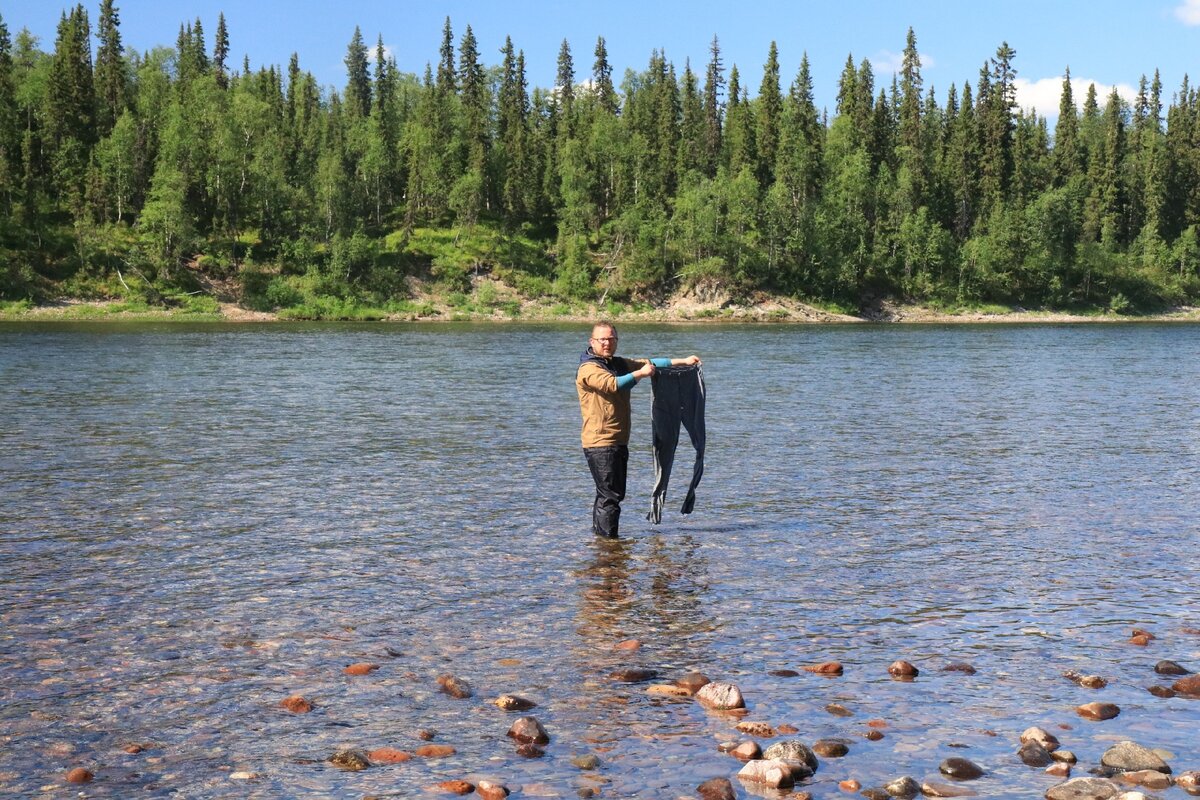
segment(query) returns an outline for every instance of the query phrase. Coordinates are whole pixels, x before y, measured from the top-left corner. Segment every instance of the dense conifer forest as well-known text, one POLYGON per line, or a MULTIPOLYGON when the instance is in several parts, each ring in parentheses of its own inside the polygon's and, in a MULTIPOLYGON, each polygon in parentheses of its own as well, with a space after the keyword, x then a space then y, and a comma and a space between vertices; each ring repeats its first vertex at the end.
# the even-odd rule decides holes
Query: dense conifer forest
POLYGON ((761 65, 726 65, 715 35, 706 65, 676 64, 656 50, 640 68, 613 68, 602 36, 585 55, 562 43, 554 87, 529 87, 523 52, 511 41, 482 43, 447 19, 436 57, 419 76, 399 72, 380 41, 372 48, 357 29, 347 48, 345 87, 323 91, 295 54, 286 68, 230 64, 229 33, 221 15, 210 39, 200 18, 181 25, 176 45, 140 53, 123 48, 114 0, 102 0, 94 27, 83 5, 63 13, 52 48, 0 21, 0 297, 25 302, 63 297, 138 297, 145 303, 202 307, 231 286, 244 306, 305 317, 346 317, 365 307, 390 311, 410 306, 414 279, 450 297, 471 297, 475 278, 487 274, 525 297, 557 303, 659 304, 675 291, 710 287, 742 298, 769 292, 852 310, 879 298, 949 307, 985 304, 1124 312, 1186 305, 1200 296, 1200 93, 1187 82, 1165 91, 1157 74, 1142 76, 1132 104, 1116 94, 1075 96, 1067 73, 1055 123, 1016 104, 1017 51, 1004 42, 961 84, 935 88, 923 80, 915 33, 908 31, 901 70, 894 76, 875 76, 870 61, 846 57, 833 109, 816 108, 807 57, 794 76, 781 75, 775 42, 761 65))

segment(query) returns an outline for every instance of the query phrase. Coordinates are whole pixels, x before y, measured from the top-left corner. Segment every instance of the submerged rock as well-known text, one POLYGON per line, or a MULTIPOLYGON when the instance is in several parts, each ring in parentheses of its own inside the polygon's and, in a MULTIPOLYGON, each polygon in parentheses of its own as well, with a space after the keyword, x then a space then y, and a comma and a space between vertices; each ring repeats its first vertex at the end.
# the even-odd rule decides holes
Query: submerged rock
POLYGON ((437 678, 437 682, 443 692, 457 699, 466 699, 473 696, 473 690, 468 681, 451 674, 443 674, 437 678))
POLYGON ((1165 699, 1175 697, 1177 693, 1175 690, 1170 687, 1158 685, 1153 685, 1148 688, 1148 692, 1156 697, 1165 699))
POLYGON ((843 667, 841 663, 836 661, 828 661, 817 664, 804 666, 802 667, 805 671, 816 674, 834 676, 839 676, 843 674, 843 667))
POLYGON ((1049 789, 1045 795, 1046 800, 1111 800, 1121 794, 1121 789, 1115 784, 1108 780, 1096 778, 1076 778, 1057 785, 1049 789))
POLYGON ((311 702, 299 695, 292 695, 282 700, 280 704, 284 709, 292 713, 299 714, 307 713, 313 711, 313 706, 311 702))
POLYGON ((344 668, 343 673, 347 675, 356 676, 360 676, 369 674, 374 671, 380 669, 380 665, 368 662, 358 662, 350 665, 344 668))
POLYGON ((335 752, 335 753, 329 757, 328 761, 338 768, 350 771, 360 771, 369 768, 370 764, 366 756, 361 751, 350 749, 335 752))
POLYGON ((861 787, 861 783, 854 779, 845 779, 847 780, 840 781, 838 785, 840 790, 847 792, 858 792, 861 787))
POLYGON ((572 757, 571 760, 572 765, 581 770, 590 771, 597 769, 600 763, 600 758, 593 754, 585 754, 572 757))
POLYGON ((976 792, 968 788, 954 785, 929 781, 925 781, 921 787, 922 794, 928 797, 948 798, 961 797, 972 797, 977 796, 976 792))
POLYGON ((504 694, 497 698, 493 701, 496 706, 506 711, 521 711, 530 710, 538 705, 533 701, 516 695, 508 694, 504 694))
POLYGON ((908 661, 902 660, 896 660, 889 665, 888 671, 893 677, 902 678, 914 678, 919 675, 919 671, 917 667, 908 661))
POLYGON ((517 755, 527 758, 538 758, 545 755, 544 749, 537 744, 530 742, 526 742, 518 745, 516 751, 517 755))
POLYGON ((392 764, 405 762, 413 758, 410 753, 391 747, 382 747, 371 751, 367 755, 368 759, 374 764, 392 764))
POLYGON ((738 731, 748 735, 760 738, 771 738, 776 736, 776 731, 769 723, 761 721, 742 721, 735 726, 738 731))
POLYGON ((502 784, 487 780, 480 780, 476 786, 476 793, 480 796, 482 800, 503 800, 510 794, 510 790, 502 784))
POLYGON ((685 688, 671 684, 654 684, 647 687, 646 693, 670 697, 690 697, 693 693, 685 688))
POLYGON ((534 743, 540 745, 549 744, 550 737, 542 725, 535 717, 527 716, 516 719, 506 735, 522 743, 534 743))
POLYGON ((952 672, 960 672, 965 674, 974 675, 977 671, 973 665, 965 662, 954 662, 943 667, 943 671, 952 672))
POLYGON ((958 780, 974 780, 984 775, 984 770, 970 760, 959 757, 952 757, 944 760, 939 767, 939 771, 943 774, 958 780))
POLYGON ((741 691, 736 685, 721 682, 707 683, 697 691, 696 698, 704 707, 716 710, 728 710, 744 708, 745 704, 741 691))
POLYGON ((1080 716, 1090 720, 1101 721, 1115 718, 1119 715, 1120 711, 1119 707, 1114 704, 1110 703, 1093 702, 1076 707, 1076 711, 1080 716))
POLYGON ((747 762, 737 774, 738 778, 743 781, 757 783, 773 788, 786 788, 794 785, 794 780, 789 764, 776 760, 765 759, 747 762))
POLYGON ((729 780, 723 777, 716 777, 708 780, 701 784, 697 788, 697 794, 700 800, 736 800, 736 794, 729 780))
POLYGON ((643 667, 631 667, 617 670, 610 674, 610 679, 618 682, 633 683, 638 683, 650 680, 656 678, 658 674, 657 670, 643 667))
POLYGON ((1145 770, 1151 770, 1163 773, 1170 773, 1171 769, 1162 758, 1149 749, 1132 741, 1121 741, 1107 749, 1101 757, 1101 764, 1106 767, 1124 772, 1133 772, 1145 770))
POLYGON ((1194 795, 1200 795, 1200 771, 1191 770, 1181 773, 1176 779, 1176 785, 1189 794, 1194 795))
POLYGON ((695 694, 704 686, 711 683, 710 679, 702 673, 693 671, 675 681, 674 685, 685 690, 690 694, 695 694))
POLYGON ((1171 688, 1178 693, 1192 695, 1200 695, 1200 674, 1196 674, 1187 677, 1181 678, 1173 683, 1171 688))
POLYGON ((460 795, 465 795, 475 791, 474 785, 464 780, 448 780, 437 784, 437 788, 441 791, 460 795))
POLYGON ((1155 665, 1154 670, 1157 674, 1176 676, 1181 676, 1189 674, 1189 670, 1176 662, 1168 660, 1161 660, 1155 665))
POLYGON ((1074 670, 1069 670, 1063 673, 1064 677, 1085 688, 1090 688, 1097 689, 1107 687, 1107 681, 1102 677, 1098 675, 1086 675, 1074 670))
POLYGON ((756 742, 752 741, 748 741, 740 744, 729 751, 731 755, 741 761, 745 762, 761 758, 762 752, 760 745, 756 742))
POLYGON ((1121 773, 1117 776, 1122 782, 1151 789, 1160 790, 1168 788, 1173 784, 1171 777, 1162 771, 1148 769, 1121 773))
POLYGON ((1020 743, 1025 744, 1031 742, 1041 745, 1046 751, 1051 752, 1059 748, 1060 744, 1059 740, 1052 734, 1040 727, 1035 726, 1026 729, 1020 736, 1020 743))
POLYGON ((1018 752, 1018 757, 1027 765, 1033 767, 1044 767, 1054 762, 1050 752, 1041 744, 1036 741, 1031 740, 1022 745, 1018 752))
POLYGON ((1059 749, 1052 752, 1051 757, 1057 762, 1072 764, 1078 763, 1075 754, 1071 751, 1059 749))
POLYGON ((796 677, 800 675, 798 671, 790 669, 778 669, 772 670, 767 674, 778 677, 796 677))
POLYGON ((888 796, 905 800, 910 800, 916 796, 920 791, 920 787, 912 777, 908 776, 902 776, 891 781, 883 787, 888 796))
POLYGON ((1063 762, 1055 762, 1048 767, 1045 771, 1048 774, 1055 777, 1064 778, 1069 778, 1071 773, 1071 765, 1063 762))
POLYGON ((80 766, 69 771, 65 776, 65 780, 70 783, 81 784, 91 782, 95 775, 90 771, 80 766))
POLYGON ((825 710, 834 716, 845 717, 853 716, 853 712, 843 705, 836 703, 831 703, 825 706, 825 710))
POLYGON ((448 745, 422 745, 414 750, 415 755, 424 758, 440 758, 447 757, 456 753, 456 749, 448 745))
POLYGON ((836 739, 821 739, 813 743, 812 748, 813 752, 817 755, 828 758, 841 758, 848 754, 849 749, 847 744, 843 741, 836 739))

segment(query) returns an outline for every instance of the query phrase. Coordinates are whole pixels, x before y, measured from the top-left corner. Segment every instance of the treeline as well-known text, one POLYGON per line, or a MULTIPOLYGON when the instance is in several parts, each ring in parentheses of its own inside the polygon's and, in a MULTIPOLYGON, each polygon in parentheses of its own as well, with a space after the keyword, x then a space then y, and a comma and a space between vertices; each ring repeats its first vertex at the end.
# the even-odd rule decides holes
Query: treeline
POLYGON ((195 287, 198 274, 238 277, 258 305, 283 306, 321 295, 388 301, 405 295, 405 275, 423 273, 461 292, 472 270, 493 268, 524 291, 567 299, 659 300, 681 286, 717 286, 741 295, 763 290, 853 305, 879 297, 948 304, 986 303, 1125 309, 1186 303, 1200 295, 1200 93, 1185 81, 1165 107, 1160 77, 1142 78, 1135 102, 1089 90, 1080 104, 1066 75, 1056 124, 1016 106, 1014 50, 1005 42, 982 66, 977 77, 939 94, 923 80, 915 36, 910 29, 899 74, 880 82, 868 61, 845 60, 833 113, 815 107, 807 57, 786 85, 772 42, 752 98, 749 77, 724 64, 716 36, 704 67, 674 64, 660 51, 616 85, 603 38, 596 41, 589 69, 580 69, 564 40, 553 88, 529 88, 523 54, 506 38, 499 65, 486 65, 470 26, 457 39, 447 18, 436 62, 418 76, 399 72, 380 41, 371 49, 357 29, 346 54, 347 81, 341 92, 325 92, 294 54, 287 68, 231 69, 226 21, 219 17, 211 49, 200 20, 181 26, 176 46, 139 53, 124 49, 114 0, 102 0, 94 35, 83 5, 63 14, 51 53, 24 29, 13 39, 0 21, 0 294, 16 298, 103 284, 105 276, 140 276, 152 292, 195 287), (424 246, 430 230, 451 230, 469 259, 424 246), (470 250, 482 231, 507 245, 470 250))

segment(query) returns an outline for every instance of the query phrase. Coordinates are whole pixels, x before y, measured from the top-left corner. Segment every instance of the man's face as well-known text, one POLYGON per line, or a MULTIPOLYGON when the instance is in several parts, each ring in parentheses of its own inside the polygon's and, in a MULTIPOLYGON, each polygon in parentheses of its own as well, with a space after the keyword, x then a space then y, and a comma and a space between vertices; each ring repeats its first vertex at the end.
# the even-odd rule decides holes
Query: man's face
POLYGON ((591 336, 591 345, 594 352, 598 355, 604 358, 610 358, 615 354, 617 347, 617 335, 614 329, 607 326, 597 326, 593 328, 591 336))

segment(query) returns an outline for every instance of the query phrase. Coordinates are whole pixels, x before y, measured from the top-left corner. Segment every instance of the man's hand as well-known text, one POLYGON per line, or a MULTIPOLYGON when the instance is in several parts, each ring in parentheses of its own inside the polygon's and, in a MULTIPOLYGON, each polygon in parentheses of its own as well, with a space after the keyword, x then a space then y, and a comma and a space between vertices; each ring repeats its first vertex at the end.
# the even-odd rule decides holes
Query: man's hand
POLYGON ((656 370, 656 369, 653 363, 647 361, 642 367, 632 373, 636 379, 653 376, 656 370))

